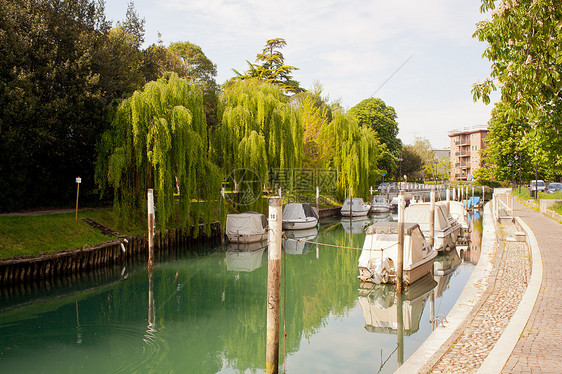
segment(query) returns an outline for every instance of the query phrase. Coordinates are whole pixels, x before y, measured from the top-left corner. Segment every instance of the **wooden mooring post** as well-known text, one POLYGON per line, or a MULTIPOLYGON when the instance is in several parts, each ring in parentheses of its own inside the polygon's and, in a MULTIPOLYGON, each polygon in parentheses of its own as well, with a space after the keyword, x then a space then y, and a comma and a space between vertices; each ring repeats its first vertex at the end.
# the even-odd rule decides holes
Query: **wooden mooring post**
POLYGON ((279 344, 280 284, 282 237, 282 201, 280 197, 271 197, 269 200, 269 223, 268 246, 268 275, 267 298, 267 325, 266 338, 267 342, 266 351, 266 373, 278 373, 279 351, 279 344))
POLYGON ((448 186, 446 189, 446 200, 447 212, 449 215, 450 211, 450 190, 448 186))
POLYGON ((148 189, 148 197, 147 201, 148 207, 148 253, 148 271, 152 273, 154 262, 154 220, 155 216, 154 211, 154 204, 153 189, 148 189))
POLYGON ((402 189, 398 197, 398 232, 397 265, 396 290, 397 294, 401 294, 403 291, 403 263, 404 241, 404 219, 405 199, 404 192, 402 189))
POLYGON ((429 239, 431 247, 433 248, 435 243, 434 239, 435 233, 435 190, 433 186, 430 192, 430 218, 429 216, 430 222, 430 230, 429 239))

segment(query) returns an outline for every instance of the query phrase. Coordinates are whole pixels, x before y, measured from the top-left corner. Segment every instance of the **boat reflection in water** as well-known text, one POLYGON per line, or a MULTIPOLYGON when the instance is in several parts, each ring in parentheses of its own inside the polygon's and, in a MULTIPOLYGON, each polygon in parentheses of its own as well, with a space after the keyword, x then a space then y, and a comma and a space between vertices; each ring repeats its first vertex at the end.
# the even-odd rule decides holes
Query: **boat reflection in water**
POLYGON ((226 253, 226 259, 227 271, 236 271, 251 272, 261 267, 262 265, 262 260, 264 252, 267 247, 267 241, 259 241, 261 242, 247 243, 243 244, 237 243, 229 243, 226 253))
POLYGON ((348 218, 342 218, 341 221, 342 226, 345 232, 349 234, 358 234, 363 233, 366 227, 372 223, 368 216, 363 216, 359 217, 348 218))
POLYGON ((419 330, 421 317, 426 303, 437 283, 430 274, 428 274, 406 288, 402 294, 397 294, 395 286, 386 284, 375 284, 362 282, 359 291, 358 301, 362 310, 365 322, 365 329, 373 333, 396 334, 397 338, 398 365, 402 365, 404 360, 404 348, 403 337, 412 335, 419 330))
POLYGON ((470 230, 469 241, 466 245, 457 246, 457 251, 462 262, 467 262, 476 265, 479 261, 481 250, 482 228, 482 221, 480 212, 476 211, 468 214, 468 218, 470 230))
POLYGON ((318 235, 318 227, 313 227, 313 228, 297 230, 285 230, 283 240, 283 248, 286 254, 301 255, 307 253, 314 244, 307 242, 314 242, 318 235))
POLYGON ((449 281, 454 272, 461 263, 462 262, 457 252, 458 251, 449 251, 449 252, 440 254, 434 259, 433 270, 435 281, 439 284, 435 290, 435 297, 438 298, 442 296, 444 291, 448 288, 449 281))
POLYGON ((374 213, 370 215, 371 220, 374 222, 388 222, 393 220, 392 215, 390 212, 385 212, 387 213, 374 213))

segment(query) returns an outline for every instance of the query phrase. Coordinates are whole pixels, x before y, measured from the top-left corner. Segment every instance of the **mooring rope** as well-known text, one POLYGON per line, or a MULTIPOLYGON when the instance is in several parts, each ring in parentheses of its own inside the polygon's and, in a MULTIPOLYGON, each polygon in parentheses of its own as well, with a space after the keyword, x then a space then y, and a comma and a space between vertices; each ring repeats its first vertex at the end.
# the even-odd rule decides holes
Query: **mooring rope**
MULTIPOLYGON (((329 247, 339 248, 343 249, 362 250, 379 251, 383 251, 392 247, 397 244, 393 244, 385 248, 375 249, 368 249, 353 247, 344 246, 329 244, 311 241, 303 239, 294 239, 301 242, 319 245, 329 247)), ((283 238, 287 239, 289 238, 285 237, 283 238)))

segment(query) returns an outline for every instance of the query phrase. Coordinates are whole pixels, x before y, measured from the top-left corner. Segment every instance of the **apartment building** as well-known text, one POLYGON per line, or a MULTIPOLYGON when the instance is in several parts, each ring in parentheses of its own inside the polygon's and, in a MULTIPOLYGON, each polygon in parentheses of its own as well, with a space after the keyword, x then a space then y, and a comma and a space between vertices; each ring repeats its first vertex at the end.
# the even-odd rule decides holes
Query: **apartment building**
POLYGON ((472 173, 483 165, 480 150, 485 148, 484 140, 489 131, 485 124, 480 126, 466 127, 463 129, 457 129, 449 131, 448 135, 450 139, 451 181, 472 180, 472 173))

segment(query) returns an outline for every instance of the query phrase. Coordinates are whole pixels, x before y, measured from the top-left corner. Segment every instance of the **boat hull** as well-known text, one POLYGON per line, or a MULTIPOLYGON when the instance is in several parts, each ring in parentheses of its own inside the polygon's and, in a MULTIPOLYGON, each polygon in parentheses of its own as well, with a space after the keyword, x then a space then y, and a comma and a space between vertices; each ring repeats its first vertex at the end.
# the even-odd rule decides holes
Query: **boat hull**
POLYGON ((343 211, 342 209, 341 214, 343 217, 358 217, 367 216, 367 215, 369 212, 369 210, 365 210, 355 211, 355 210, 351 212, 347 210, 343 211))
POLYGON ((285 230, 297 230, 308 229, 316 227, 318 223, 318 220, 302 220, 298 221, 283 221, 282 224, 282 228, 285 230))
POLYGON ((266 233, 249 235, 227 235, 230 243, 239 243, 244 244, 258 242, 265 240, 267 240, 268 236, 267 231, 266 233))

